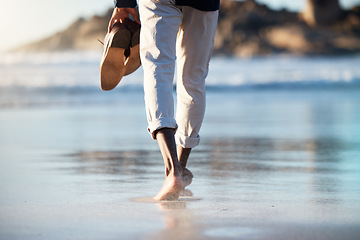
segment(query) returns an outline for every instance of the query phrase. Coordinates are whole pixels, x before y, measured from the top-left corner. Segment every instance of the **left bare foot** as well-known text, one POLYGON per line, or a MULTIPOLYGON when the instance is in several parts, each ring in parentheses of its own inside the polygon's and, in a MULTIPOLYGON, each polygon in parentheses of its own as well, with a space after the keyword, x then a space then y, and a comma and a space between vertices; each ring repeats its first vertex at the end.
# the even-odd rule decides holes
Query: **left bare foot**
POLYGON ((184 188, 191 184, 192 183, 193 175, 191 171, 189 169, 185 168, 183 171, 183 175, 182 177, 184 185, 184 188))
POLYGON ((163 185, 161 189, 158 193, 153 199, 158 201, 165 200, 177 200, 179 197, 180 191, 184 189, 184 184, 181 175, 175 175, 171 172, 166 178, 163 185))

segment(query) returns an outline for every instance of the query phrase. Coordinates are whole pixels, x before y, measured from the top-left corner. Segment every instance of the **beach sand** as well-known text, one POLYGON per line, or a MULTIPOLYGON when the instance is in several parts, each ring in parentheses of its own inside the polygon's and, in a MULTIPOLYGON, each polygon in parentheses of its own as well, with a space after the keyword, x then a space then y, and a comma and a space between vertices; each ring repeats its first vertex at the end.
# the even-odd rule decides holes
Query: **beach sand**
POLYGON ((176 239, 325 239, 360 239, 360 168, 358 162, 360 158, 360 98, 357 90, 302 91, 262 90, 263 91, 209 92, 206 116, 201 133, 201 144, 192 151, 188 165, 194 176, 193 182, 178 202, 156 202, 151 199, 162 186, 164 168, 156 142, 147 134, 142 92, 114 95, 107 101, 94 101, 90 104, 61 101, 52 104, 0 109, 0 239, 176 239))

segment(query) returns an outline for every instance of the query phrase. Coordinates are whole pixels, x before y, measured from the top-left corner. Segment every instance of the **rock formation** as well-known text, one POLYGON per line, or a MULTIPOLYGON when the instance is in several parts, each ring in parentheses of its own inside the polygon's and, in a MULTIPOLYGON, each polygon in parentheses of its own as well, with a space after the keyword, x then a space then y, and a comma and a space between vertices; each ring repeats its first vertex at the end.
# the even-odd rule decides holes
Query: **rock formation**
POLYGON ((102 16, 94 16, 89 19, 80 18, 70 25, 68 28, 42 40, 19 47, 16 51, 29 51, 33 52, 38 51, 52 51, 75 50, 97 50, 102 48, 102 45, 96 39, 103 39, 106 33, 107 29, 108 22, 111 16, 112 10, 110 10, 102 16))
POLYGON ((317 25, 325 25, 332 24, 338 21, 343 17, 344 13, 342 9, 340 7, 338 0, 307 0, 305 9, 302 13, 303 18, 307 24, 314 26, 317 25))

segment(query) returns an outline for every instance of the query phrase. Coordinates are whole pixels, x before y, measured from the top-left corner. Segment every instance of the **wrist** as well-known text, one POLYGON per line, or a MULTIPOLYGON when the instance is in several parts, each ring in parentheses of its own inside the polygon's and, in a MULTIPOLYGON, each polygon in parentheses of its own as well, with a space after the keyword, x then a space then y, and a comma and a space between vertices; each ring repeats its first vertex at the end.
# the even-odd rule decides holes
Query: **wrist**
POLYGON ((134 8, 138 5, 137 4, 136 0, 114 0, 114 4, 116 8, 134 8))

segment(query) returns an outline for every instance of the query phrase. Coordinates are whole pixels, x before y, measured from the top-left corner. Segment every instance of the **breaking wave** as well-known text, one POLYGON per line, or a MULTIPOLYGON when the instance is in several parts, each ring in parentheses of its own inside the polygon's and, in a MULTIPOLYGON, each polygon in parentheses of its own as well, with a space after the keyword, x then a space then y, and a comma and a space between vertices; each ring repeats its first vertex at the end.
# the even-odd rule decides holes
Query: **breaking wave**
MULTIPOLYGON (((212 89, 227 89, 274 87, 293 87, 346 86, 359 85, 360 75, 360 56, 327 58, 323 57, 309 58, 311 57, 290 57, 276 56, 274 57, 266 57, 245 59, 214 57, 210 64, 210 71, 207 80, 207 86, 212 89)), ((13 54, 3 54, 0 58, 0 87, 82 87, 97 86, 99 83, 99 63, 101 56, 101 52, 70 52, 26 54, 17 53, 13 54)), ((142 68, 132 75, 125 77, 120 86, 135 85, 142 85, 142 68)))
MULTIPOLYGON (((209 91, 221 92, 226 91, 244 91, 264 89, 276 90, 281 89, 325 89, 329 88, 336 89, 360 89, 360 56, 334 57, 304 57, 272 56, 246 59, 219 57, 213 57, 210 63, 210 70, 207 80, 207 87, 209 91)), ((50 102, 58 98, 64 99, 69 102, 84 98, 90 100, 101 93, 99 75, 99 64, 102 52, 61 52, 63 53, 15 54, 0 54, 0 107, 9 106, 13 104, 34 102, 28 99, 36 99, 36 102, 50 102)), ((141 68, 134 73, 125 77, 114 91, 105 92, 109 95, 116 95, 117 91, 128 92, 142 92, 143 72, 141 68)))

